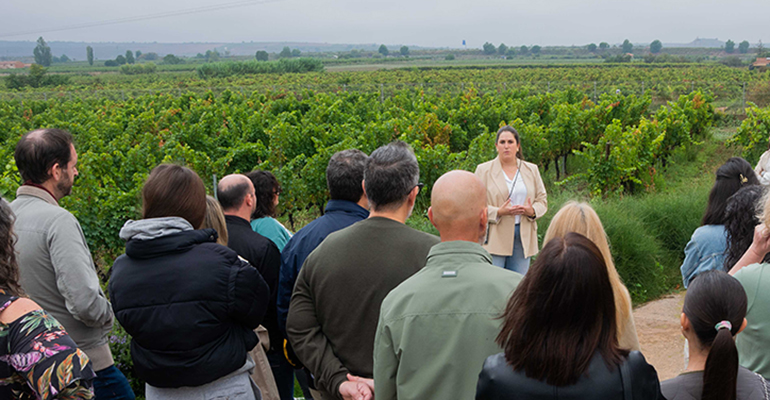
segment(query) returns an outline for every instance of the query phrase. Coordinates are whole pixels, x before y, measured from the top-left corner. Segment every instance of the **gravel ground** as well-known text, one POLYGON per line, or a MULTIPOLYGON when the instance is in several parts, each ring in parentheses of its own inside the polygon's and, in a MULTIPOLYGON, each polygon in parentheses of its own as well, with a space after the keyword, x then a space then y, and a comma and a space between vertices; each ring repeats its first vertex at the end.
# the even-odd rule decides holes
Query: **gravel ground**
POLYGON ((647 360, 657 370, 660 381, 673 378, 684 370, 684 338, 681 333, 680 318, 685 292, 682 291, 645 304, 634 310, 634 318, 642 352, 647 360))

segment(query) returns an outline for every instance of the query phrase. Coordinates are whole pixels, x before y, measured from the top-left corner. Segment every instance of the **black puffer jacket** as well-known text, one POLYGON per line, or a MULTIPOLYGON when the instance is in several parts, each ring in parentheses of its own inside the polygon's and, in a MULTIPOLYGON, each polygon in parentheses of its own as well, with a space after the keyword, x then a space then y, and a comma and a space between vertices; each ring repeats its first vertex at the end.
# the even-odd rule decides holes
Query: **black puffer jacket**
POLYGON ((507 362, 503 352, 486 358, 477 386, 476 400, 546 400, 550 399, 571 400, 597 399, 608 400, 624 400, 624 390, 627 385, 632 400, 666 400, 661 393, 659 381, 655 369, 648 364, 640 352, 632 351, 624 362, 627 367, 630 382, 621 379, 621 368, 609 369, 598 351, 593 357, 588 369, 575 385, 560 387, 551 386, 544 382, 527 377, 524 371, 514 371, 507 362))
POLYGON ((186 386, 198 386, 209 383, 238 369, 245 363, 247 352, 259 342, 253 331, 261 322, 268 306, 269 290, 258 271, 240 258, 234 251, 215 243, 217 235, 213 229, 179 231, 155 229, 156 237, 148 239, 146 234, 130 236, 126 246, 126 253, 117 259, 112 267, 109 291, 116 318, 132 337, 131 353, 137 375, 153 386, 167 388, 186 386))

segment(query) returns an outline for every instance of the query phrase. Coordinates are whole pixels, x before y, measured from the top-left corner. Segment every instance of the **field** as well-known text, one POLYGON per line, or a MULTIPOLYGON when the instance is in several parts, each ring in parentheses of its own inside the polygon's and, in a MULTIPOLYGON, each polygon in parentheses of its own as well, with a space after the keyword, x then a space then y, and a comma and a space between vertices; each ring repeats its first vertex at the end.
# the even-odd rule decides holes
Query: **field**
MULTIPOLYGON (((571 199, 590 200, 606 226, 618 270, 637 304, 657 297, 677 287, 683 248, 700 220, 715 169, 730 156, 744 154, 753 164, 766 146, 770 127, 770 108, 754 107, 751 100, 765 107, 770 99, 770 74, 712 65, 564 65, 530 66, 504 66, 432 67, 382 70, 237 75, 206 79, 191 71, 163 71, 142 75, 70 75, 65 85, 0 91, 0 195, 11 199, 21 182, 13 161, 13 149, 21 134, 38 127, 60 127, 75 134, 80 173, 72 194, 61 203, 79 218, 105 282, 112 259, 124 250, 117 231, 127 219, 139 219, 141 185, 152 168, 162 162, 184 163, 198 172, 210 191, 217 176, 259 168, 272 171, 283 185, 279 218, 295 231, 319 215, 327 199, 324 170, 332 153, 352 146, 368 153, 397 138, 413 146, 427 187, 408 223, 416 228, 435 233, 425 215, 433 182, 448 169, 471 169, 494 156, 494 132, 503 124, 511 124, 521 132, 525 158, 539 165, 549 193, 549 211, 539 222, 540 238, 559 205, 571 199)), ((118 334, 113 344, 124 369, 128 368, 127 349, 118 334)))

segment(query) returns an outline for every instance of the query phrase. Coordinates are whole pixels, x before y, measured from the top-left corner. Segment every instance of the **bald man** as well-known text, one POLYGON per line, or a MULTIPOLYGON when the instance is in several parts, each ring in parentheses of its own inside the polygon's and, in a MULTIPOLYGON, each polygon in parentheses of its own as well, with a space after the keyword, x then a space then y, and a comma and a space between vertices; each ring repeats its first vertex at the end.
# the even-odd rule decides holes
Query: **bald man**
POLYGON ((500 316, 511 294, 523 277, 517 273, 492 266, 492 256, 479 245, 485 237, 487 222, 485 185, 473 174, 466 171, 451 171, 439 178, 434 184, 428 216, 441 235, 441 243, 431 249, 424 268, 391 291, 382 303, 375 341, 374 360, 375 400, 406 399, 471 399, 475 397, 476 383, 484 361, 489 356, 503 351, 495 342, 500 326, 500 316))
POLYGON ((282 352, 283 336, 278 327, 276 303, 280 264, 280 252, 272 241, 253 231, 250 222, 251 216, 257 205, 257 199, 252 181, 243 174, 234 174, 226 176, 220 180, 217 186, 217 196, 225 215, 226 225, 228 232, 228 247, 235 251, 258 270, 270 288, 270 300, 263 324, 267 328, 270 339, 270 350, 266 352, 275 376, 285 369, 282 352))

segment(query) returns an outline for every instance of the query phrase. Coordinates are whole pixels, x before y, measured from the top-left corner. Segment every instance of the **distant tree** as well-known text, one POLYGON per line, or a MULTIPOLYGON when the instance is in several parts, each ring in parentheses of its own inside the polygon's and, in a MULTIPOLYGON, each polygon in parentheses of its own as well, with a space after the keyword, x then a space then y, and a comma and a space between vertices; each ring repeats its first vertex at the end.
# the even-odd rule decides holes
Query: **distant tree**
POLYGON ((205 55, 201 53, 197 53, 195 57, 196 58, 200 59, 204 59, 205 57, 205 55))
POLYGON ((60 62, 64 63, 69 62, 71 61, 69 57, 65 54, 62 54, 61 58, 60 56, 59 58, 60 62))
POLYGON ((206 61, 209 62, 216 62, 220 60, 220 53, 216 50, 207 50, 205 56, 206 61))
POLYGON ((522 55, 527 55, 529 53, 529 49, 526 45, 522 45, 519 49, 519 53, 522 55))
POLYGON ((594 52, 597 50, 597 45, 594 43, 590 43, 592 44, 587 45, 587 49, 588 51, 593 53, 594 52))
POLYGON ((86 50, 87 54, 87 58, 89 65, 93 65, 94 58, 93 49, 91 46, 87 46, 86 50))
POLYGON ((301 51, 300 50, 295 48, 296 49, 293 49, 291 53, 292 57, 300 57, 301 53, 301 51))
POLYGON ((401 46, 400 50, 399 50, 401 55, 405 57, 408 57, 409 55, 409 48, 406 46, 401 46))
POLYGON ((492 44, 488 42, 485 42, 483 46, 483 53, 487 55, 492 55, 496 53, 497 52, 497 48, 492 44))
POLYGON ((599 48, 602 50, 605 50, 609 49, 610 45, 606 42, 602 42, 599 44, 599 48))
POLYGON ((625 39, 622 45, 622 49, 624 53, 631 53, 633 50, 633 44, 627 39, 625 39))
POLYGON ((127 50, 125 56, 125 57, 127 64, 134 64, 135 62, 135 60, 133 52, 131 50, 127 50))
POLYGON ((507 47, 504 43, 502 43, 498 46, 497 51, 497 53, 500 55, 505 55, 508 49, 508 45, 507 47))
POLYGON ((534 55, 539 55, 541 51, 541 46, 537 45, 535 45, 530 48, 530 52, 534 55))
POLYGON ((388 47, 383 44, 382 43, 378 50, 378 52, 384 56, 387 56, 389 53, 388 47))
POLYGON ((742 67, 743 63, 739 57, 735 56, 729 56, 731 57, 726 57, 719 61, 723 64, 730 67, 742 67))
POLYGON ((267 52, 263 50, 260 50, 256 52, 255 57, 257 61, 268 61, 269 56, 267 52))
POLYGON ((172 54, 166 54, 168 55, 164 56, 163 61, 166 64, 172 64, 170 65, 179 64, 183 64, 184 60, 172 54))
POLYGON ((763 44, 761 40, 760 39, 757 48, 757 57, 764 57, 765 55, 765 50, 763 44))
POLYGON ((104 62, 104 66, 111 67, 117 67, 119 64, 114 60, 108 60, 104 62))
POLYGON ((127 62, 126 58, 122 55, 118 55, 115 60, 119 65, 123 65, 127 63, 127 62))
POLYGON ((513 47, 509 47, 506 53, 506 58, 509 59, 513 59, 516 54, 516 49, 513 47))
POLYGON ((140 56, 141 58, 142 52, 139 50, 138 49, 135 53, 136 60, 137 58, 138 60, 140 56))
POLYGON ((285 46, 279 54, 279 57, 283 58, 287 58, 291 57, 291 49, 287 46, 285 46))
POLYGON ((150 53, 143 54, 143 58, 148 61, 154 61, 159 59, 159 55, 158 54, 154 52, 150 52, 150 53))
POLYGON ((445 56, 445 60, 450 61, 455 60, 455 55, 450 53, 451 54, 449 54, 445 56))
POLYGON ((744 54, 748 53, 748 51, 750 47, 750 45, 748 41, 744 40, 739 45, 739 53, 744 54))
POLYGON ((663 46, 662 45, 661 41, 657 39, 650 43, 650 52, 654 54, 659 54, 663 46))
POLYGON ((731 40, 727 40, 727 41, 725 44, 725 52, 729 54, 730 54, 734 53, 735 49, 735 43, 731 40))
POLYGON ((37 44, 33 51, 35 63, 46 67, 50 66, 53 60, 53 59, 50 47, 48 46, 42 36, 37 40, 37 44))

